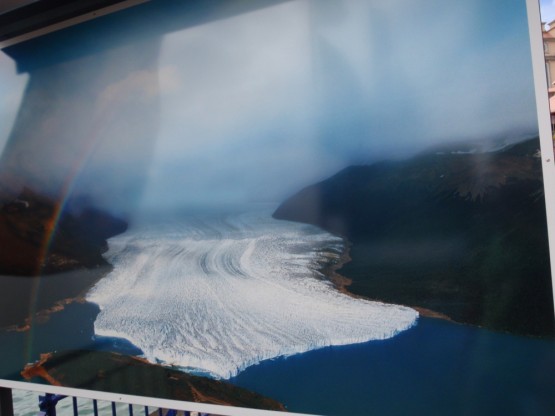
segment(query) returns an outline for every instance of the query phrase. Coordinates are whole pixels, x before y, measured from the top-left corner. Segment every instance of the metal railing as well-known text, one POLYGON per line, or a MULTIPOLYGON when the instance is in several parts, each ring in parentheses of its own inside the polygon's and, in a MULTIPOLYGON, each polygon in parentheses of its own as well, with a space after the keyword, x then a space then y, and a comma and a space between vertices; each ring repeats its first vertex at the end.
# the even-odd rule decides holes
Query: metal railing
MULTIPOLYGON (((209 416, 207 413, 200 412, 157 408, 151 409, 147 406, 128 404, 122 408, 122 404, 116 407, 116 402, 110 402, 108 413, 109 411, 112 416, 142 416, 209 416)), ((79 416, 78 397, 46 393, 46 394, 38 396, 37 411, 36 416, 57 416, 57 404, 63 400, 73 402, 71 406, 73 416, 79 416)), ((4 388, 0 387, 0 416, 15 416, 14 409, 12 390, 8 388, 4 388)), ((92 412, 94 416, 100 415, 99 408, 99 400, 92 399, 92 412)), ((63 415, 68 415, 72 412, 66 408, 63 415)), ((108 415, 106 408, 101 415, 108 415)), ((87 414, 90 414, 90 409, 87 409, 87 414)))

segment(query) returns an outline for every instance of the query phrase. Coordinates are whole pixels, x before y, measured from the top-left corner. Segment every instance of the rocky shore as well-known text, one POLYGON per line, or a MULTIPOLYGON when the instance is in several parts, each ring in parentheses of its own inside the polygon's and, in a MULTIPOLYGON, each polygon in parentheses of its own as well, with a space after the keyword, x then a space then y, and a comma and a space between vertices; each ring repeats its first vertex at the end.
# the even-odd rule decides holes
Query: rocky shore
POLYGON ((191 375, 170 367, 150 363, 140 358, 107 352, 81 350, 68 352, 43 354, 38 362, 28 365, 22 372, 23 377, 29 381, 43 380, 53 385, 80 388, 84 389, 185 401, 282 411, 286 409, 282 404, 274 400, 223 381, 191 375))
POLYGON ((17 197, 0 204, 0 291, 2 298, 0 305, 0 328, 9 327, 23 329, 28 327, 34 319, 45 319, 49 313, 60 309, 69 302, 80 299, 91 286, 113 269, 101 255, 107 250, 107 239, 126 230, 127 224, 123 221, 92 207, 84 209, 77 213, 64 212, 63 201, 57 201, 26 188, 17 197))

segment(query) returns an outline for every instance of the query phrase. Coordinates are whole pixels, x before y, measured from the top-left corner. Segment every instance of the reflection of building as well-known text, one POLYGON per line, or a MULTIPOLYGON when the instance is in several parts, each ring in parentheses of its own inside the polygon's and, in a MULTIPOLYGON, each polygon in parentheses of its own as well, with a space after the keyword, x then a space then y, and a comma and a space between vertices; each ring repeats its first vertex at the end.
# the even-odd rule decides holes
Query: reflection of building
POLYGON ((550 100, 549 104, 550 108, 552 130, 555 131, 555 20, 549 23, 546 29, 546 25, 542 25, 542 32, 545 61, 549 96, 550 100))
POLYGON ((555 94, 555 26, 555 20, 547 24, 542 26, 543 43, 546 65, 547 79, 550 91, 550 96, 555 94))

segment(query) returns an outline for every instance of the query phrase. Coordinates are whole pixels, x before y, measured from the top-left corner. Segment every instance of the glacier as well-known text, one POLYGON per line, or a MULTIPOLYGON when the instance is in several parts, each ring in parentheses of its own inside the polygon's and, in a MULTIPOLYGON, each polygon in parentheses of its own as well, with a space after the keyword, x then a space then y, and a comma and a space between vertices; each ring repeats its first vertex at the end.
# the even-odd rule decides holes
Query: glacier
POLYGON ((360 299, 339 292, 321 272, 322 263, 339 260, 344 248, 344 240, 314 226, 273 219, 269 209, 248 212, 221 214, 192 214, 138 222, 126 232, 109 240, 109 251, 104 255, 115 268, 89 291, 86 298, 99 306, 100 312, 95 322, 96 335, 124 337, 141 349, 149 361, 177 366, 194 373, 225 379, 260 361, 300 353, 327 346, 352 344, 389 338, 414 325, 419 314, 411 308, 360 299))

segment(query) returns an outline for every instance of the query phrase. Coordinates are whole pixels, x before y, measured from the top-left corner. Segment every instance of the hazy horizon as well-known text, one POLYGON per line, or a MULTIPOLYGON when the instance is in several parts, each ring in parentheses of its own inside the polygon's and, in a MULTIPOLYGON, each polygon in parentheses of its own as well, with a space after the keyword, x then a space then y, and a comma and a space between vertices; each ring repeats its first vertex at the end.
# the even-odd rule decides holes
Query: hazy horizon
MULTIPOLYGON (((279 201, 305 186, 329 176, 352 164, 369 163, 386 158, 402 159, 437 144, 504 137, 510 141, 537 133, 537 123, 526 10, 524 1, 441 1, 411 2, 400 0, 367 2, 298 0, 187 28, 147 44, 150 55, 141 54, 142 46, 115 51, 59 65, 30 76, 43 81, 29 90, 23 101, 29 107, 48 98, 50 104, 23 120, 21 110, 10 140, 14 143, 32 134, 41 146, 57 146, 55 162, 43 163, 34 175, 55 177, 53 189, 71 186, 71 190, 115 211, 132 210, 137 202, 140 206, 213 205, 279 201), (77 136, 88 134, 95 143, 82 152, 69 150, 77 136), (136 186, 125 199, 116 197, 132 181, 136 186), (76 152, 84 162, 75 167, 76 152), (110 75, 117 66, 120 75, 110 75)), ((15 76, 11 61, 4 56, 0 61, 2 80, 0 150, 8 139, 7 126, 12 123, 27 75, 15 76)))

